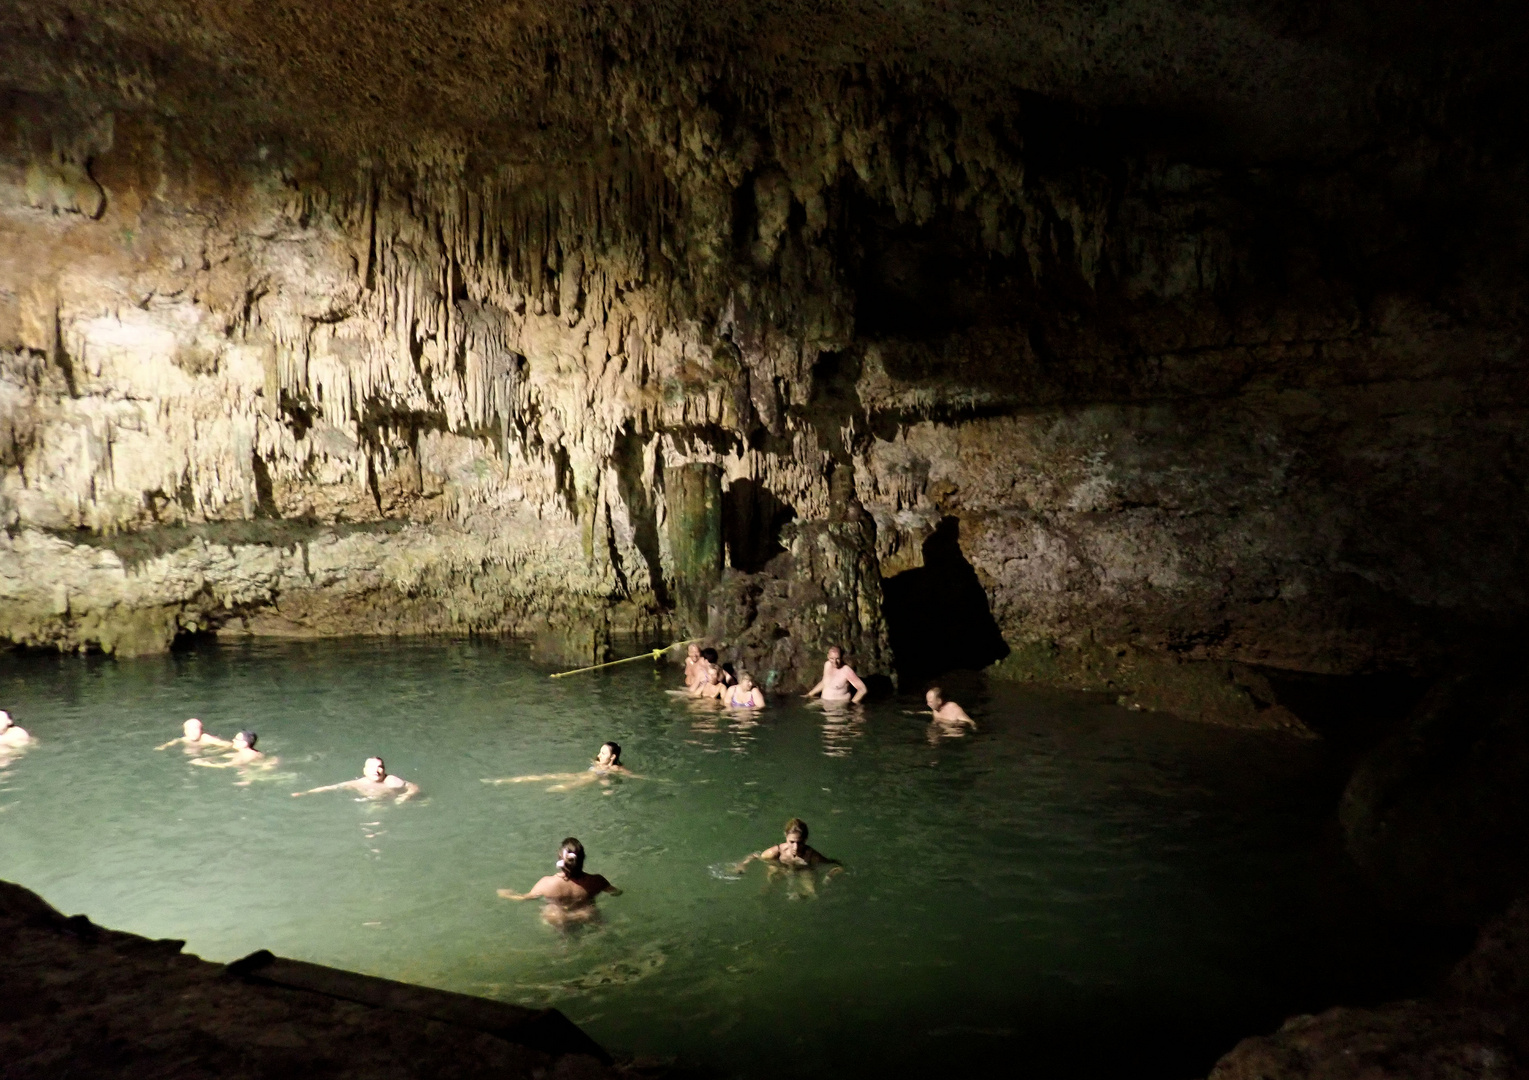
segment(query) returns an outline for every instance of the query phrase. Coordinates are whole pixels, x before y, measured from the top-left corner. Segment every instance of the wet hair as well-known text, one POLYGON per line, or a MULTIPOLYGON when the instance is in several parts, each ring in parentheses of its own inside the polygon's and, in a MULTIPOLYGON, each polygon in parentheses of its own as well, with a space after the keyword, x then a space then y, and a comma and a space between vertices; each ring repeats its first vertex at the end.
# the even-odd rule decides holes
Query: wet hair
POLYGON ((611 752, 611 765, 619 764, 621 749, 620 745, 612 741, 608 741, 603 743, 600 749, 610 748, 611 752))
POLYGON ((573 837, 567 837, 560 843, 558 867, 572 876, 581 872, 585 857, 585 851, 579 840, 573 837))
POLYGON ((715 648, 708 647, 700 650, 700 655, 709 662, 714 665, 719 664, 719 654, 715 648))
POLYGON ((926 690, 926 696, 932 693, 943 700, 944 698, 943 692, 941 687, 937 685, 931 685, 926 690))
POLYGON ((784 830, 785 835, 788 836, 794 832, 799 833, 802 841, 805 842, 808 837, 808 825, 801 819, 793 816, 786 824, 784 830))
POLYGON ((745 681, 754 682, 754 680, 750 672, 746 670, 736 672, 736 681, 740 684, 745 681))
POLYGON ((249 729, 243 729, 236 734, 235 738, 243 738, 248 748, 254 750, 258 737, 254 731, 249 729))
POLYGON ((365 774, 367 765, 374 760, 378 762, 380 768, 385 772, 385 764, 383 760, 380 756, 373 755, 364 760, 363 767, 363 775, 365 774))

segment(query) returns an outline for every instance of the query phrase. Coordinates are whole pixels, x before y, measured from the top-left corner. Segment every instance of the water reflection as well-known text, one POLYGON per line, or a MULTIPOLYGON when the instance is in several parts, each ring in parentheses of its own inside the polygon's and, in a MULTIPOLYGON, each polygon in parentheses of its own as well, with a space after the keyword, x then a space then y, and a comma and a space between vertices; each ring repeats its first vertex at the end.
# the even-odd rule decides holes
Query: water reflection
POLYGON ((684 703, 690 716, 690 732, 695 737, 685 740, 689 744, 701 747, 706 753, 717 753, 725 749, 739 755, 747 755, 754 743, 761 724, 759 714, 756 710, 731 709, 714 700, 686 699, 684 703))
POLYGON ((861 705, 837 702, 823 702, 820 707, 823 714, 822 728, 823 752, 825 756, 839 758, 850 757, 855 742, 863 737, 866 713, 861 705))

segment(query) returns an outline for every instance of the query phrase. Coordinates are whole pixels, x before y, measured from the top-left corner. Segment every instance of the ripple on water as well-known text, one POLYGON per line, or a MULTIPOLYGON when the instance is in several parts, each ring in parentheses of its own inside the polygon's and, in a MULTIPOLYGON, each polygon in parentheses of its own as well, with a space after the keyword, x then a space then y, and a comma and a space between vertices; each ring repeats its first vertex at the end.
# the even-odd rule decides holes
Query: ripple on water
POLYGON ((630 1052, 687 1057, 747 1074, 864 1076, 1009 1065, 1021 1049, 1030 1075, 1192 1075, 1244 1032, 1267 1027, 1382 946, 1322 832, 1332 800, 1319 747, 1180 724, 1083 697, 998 688, 966 703, 981 727, 965 739, 934 739, 909 702, 834 709, 783 701, 755 717, 663 693, 679 676, 628 669, 552 682, 501 643, 351 641, 219 647, 158 659, 9 658, 0 673, 0 701, 43 740, 25 756, 0 764, 0 875, 34 887, 59 906, 226 961, 257 949, 519 1002, 558 1005, 610 1046, 630 1052), (525 889, 549 870, 566 835, 585 842, 590 867, 623 888, 589 921, 548 920, 538 904, 500 900, 497 888, 525 889), (184 753, 152 750, 194 714, 220 735, 251 726, 280 769, 260 775, 191 767, 184 753), (808 819, 812 844, 849 867, 838 877, 734 867, 743 856, 776 842, 789 816, 808 819), (334 792, 293 800, 288 792, 351 779, 373 753, 425 792, 403 806, 334 792), (647 779, 485 785, 484 779, 582 772, 599 743, 618 740, 626 764, 647 779))

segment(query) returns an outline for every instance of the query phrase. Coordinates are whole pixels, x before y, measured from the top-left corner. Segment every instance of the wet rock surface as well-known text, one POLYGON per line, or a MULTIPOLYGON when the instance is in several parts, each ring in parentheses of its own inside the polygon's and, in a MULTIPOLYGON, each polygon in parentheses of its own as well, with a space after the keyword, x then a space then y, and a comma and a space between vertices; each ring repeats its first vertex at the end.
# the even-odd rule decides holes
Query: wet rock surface
POLYGON ((1319 1015, 1291 1018, 1275 1034, 1247 1039, 1218 1063, 1210 1080, 1453 1080, 1466 1077, 1494 1080, 1523 1076, 1529 1068, 1529 898, 1524 898, 1484 928, 1472 953, 1456 967, 1437 997, 1370 1008, 1335 1008, 1319 1015))
MULTIPOLYGON (((864 5, 831 18, 796 4, 748 5, 725 18, 699 6, 545 5, 536 12, 462 10, 429 19, 363 4, 208 11, 175 5, 0 6, 0 480, 0 637, 35 646, 150 652, 187 633, 497 632, 527 634, 547 659, 596 660, 615 635, 680 638, 702 620, 719 536, 729 569, 755 575, 784 548, 784 523, 832 523, 853 500, 874 520, 877 574, 861 576, 868 613, 948 520, 1002 645, 968 650, 1008 676, 1099 688, 1198 718, 1288 727, 1253 671, 1435 673, 1518 619, 1526 604, 1523 316, 1523 19, 1502 7, 1465 26, 1428 3, 1375 27, 1360 4, 1270 14, 1229 0, 1206 9, 1129 3, 1106 13, 864 5), (678 477, 714 475, 723 520, 698 522, 678 477), (110 559, 131 536, 152 536, 153 558, 110 559), (267 523, 239 543, 199 529, 267 523)), ((864 660, 892 673, 889 640, 867 615, 864 660)))
POLYGON ((250 983, 226 973, 225 968, 179 952, 182 942, 154 941, 94 926, 82 915, 67 919, 29 891, 0 881, 0 995, 7 1003, 0 1021, 0 1074, 18 1080, 79 1076, 166 1078, 243 1077, 544 1077, 577 1080, 618 1075, 588 1055, 545 1053, 489 1034, 393 1010, 373 1008, 325 995, 250 983))

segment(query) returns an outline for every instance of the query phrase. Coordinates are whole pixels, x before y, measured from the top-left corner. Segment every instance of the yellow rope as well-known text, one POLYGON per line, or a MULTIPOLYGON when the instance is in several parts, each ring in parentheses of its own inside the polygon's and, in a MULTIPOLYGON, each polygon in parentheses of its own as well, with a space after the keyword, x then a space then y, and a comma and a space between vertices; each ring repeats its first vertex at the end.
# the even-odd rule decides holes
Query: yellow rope
POLYGON ((549 677, 554 679, 651 657, 652 661, 658 661, 670 649, 702 640, 693 638, 678 642, 634 656, 553 674, 549 677))

